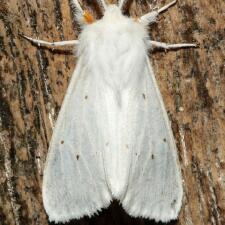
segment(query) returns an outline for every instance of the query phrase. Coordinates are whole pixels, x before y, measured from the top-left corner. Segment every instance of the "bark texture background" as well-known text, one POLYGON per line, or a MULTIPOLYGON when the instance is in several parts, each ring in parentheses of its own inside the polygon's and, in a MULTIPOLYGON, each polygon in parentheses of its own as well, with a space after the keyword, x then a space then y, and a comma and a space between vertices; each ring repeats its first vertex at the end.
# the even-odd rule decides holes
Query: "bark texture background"
MULTIPOLYGON (((68 40, 77 38, 79 31, 76 24, 73 20, 69 0, 0 0, 0 225, 45 225, 50 224, 44 211, 42 203, 41 188, 44 164, 52 131, 52 125, 56 119, 72 73, 75 67, 76 61, 72 54, 64 51, 51 51, 45 48, 37 48, 19 36, 21 32, 29 36, 50 41, 68 40)), ((225 90, 224 51, 225 21, 224 14, 225 4, 223 0, 179 0, 177 5, 159 17, 159 21, 150 30, 152 39, 171 43, 186 42, 198 42, 201 46, 197 49, 190 49, 168 52, 157 52, 150 56, 154 67, 156 77, 170 117, 178 148, 182 171, 184 190, 183 206, 178 221, 172 221, 169 225, 225 225, 225 90)), ((153 221, 138 219, 133 219, 122 210, 118 203, 114 202, 109 209, 104 210, 97 216, 67 223, 84 225, 93 224, 158 224, 153 221)), ((153 8, 156 4, 160 6, 171 1, 135 0, 129 2, 131 15, 140 15, 150 10, 149 2, 153 8)), ((83 6, 90 9, 96 14, 97 8, 94 0, 83 0, 83 6)))

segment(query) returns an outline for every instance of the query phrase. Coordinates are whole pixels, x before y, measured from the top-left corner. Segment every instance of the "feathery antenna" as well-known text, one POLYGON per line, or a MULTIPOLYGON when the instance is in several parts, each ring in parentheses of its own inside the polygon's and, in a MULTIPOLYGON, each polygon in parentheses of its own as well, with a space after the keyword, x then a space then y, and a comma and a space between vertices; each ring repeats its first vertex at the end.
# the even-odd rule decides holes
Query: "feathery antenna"
POLYGON ((84 11, 83 13, 83 9, 82 9, 80 4, 78 0, 72 0, 71 3, 73 6, 74 4, 74 7, 78 10, 81 15, 83 15, 84 11))
POLYGON ((71 0, 71 6, 72 4, 75 9, 76 7, 76 11, 77 9, 82 16, 84 12, 83 9, 82 9, 80 4, 78 0, 71 0))

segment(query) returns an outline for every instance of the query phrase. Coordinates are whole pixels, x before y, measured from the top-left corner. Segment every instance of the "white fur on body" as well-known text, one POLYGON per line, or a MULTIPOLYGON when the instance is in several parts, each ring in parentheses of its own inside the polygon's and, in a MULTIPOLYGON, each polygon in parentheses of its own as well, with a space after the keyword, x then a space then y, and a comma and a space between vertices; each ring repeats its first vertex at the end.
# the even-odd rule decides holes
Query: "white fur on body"
POLYGON ((148 218, 166 222, 177 217, 182 203, 182 184, 175 143, 162 99, 158 89, 152 69, 147 56, 148 41, 147 28, 142 24, 122 15, 117 5, 110 5, 106 10, 102 19, 90 25, 85 26, 79 38, 78 53, 78 63, 69 85, 53 134, 44 172, 43 189, 43 196, 44 206, 51 221, 64 222, 74 218, 78 219, 86 215, 91 216, 99 210, 108 206, 113 199, 119 200, 124 208, 131 216, 148 218))

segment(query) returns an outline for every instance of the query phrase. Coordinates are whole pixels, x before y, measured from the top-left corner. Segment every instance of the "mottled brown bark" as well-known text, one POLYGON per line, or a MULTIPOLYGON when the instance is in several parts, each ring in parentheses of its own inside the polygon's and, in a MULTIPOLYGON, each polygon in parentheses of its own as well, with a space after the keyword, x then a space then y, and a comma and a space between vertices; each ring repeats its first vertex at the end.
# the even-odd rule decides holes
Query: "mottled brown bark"
MULTIPOLYGON (((76 63, 74 56, 67 51, 53 51, 43 48, 37 48, 20 37, 18 33, 24 33, 29 36, 50 41, 75 39, 78 35, 77 24, 73 20, 68 0, 0 0, 0 225, 45 225, 49 224, 42 205, 41 188, 43 172, 43 168, 52 131, 52 124, 56 119, 72 73, 76 63)), ((224 11, 225 5, 223 0, 183 0, 160 17, 158 23, 151 27, 152 39, 171 43, 186 42, 198 42, 201 46, 197 49, 185 49, 169 52, 158 52, 151 56, 157 80, 167 109, 170 116, 178 148, 181 165, 185 191, 182 209, 178 221, 172 221, 170 225, 220 225, 225 224, 225 84, 224 61, 224 39, 225 34, 224 17, 224 11)), ((117 203, 113 203, 109 209, 105 210, 91 219, 85 218, 80 221, 73 221, 68 224, 156 224, 152 221, 130 218, 117 203)), ((146 0, 140 1, 129 1, 131 15, 139 15, 148 11, 149 7, 146 0)), ((90 9, 95 13, 97 8, 92 0, 83 0, 83 6, 90 9)), ((158 5, 162 5, 169 1, 157 1, 158 5)), ((153 6, 157 5, 155 1, 149 1, 153 6)))

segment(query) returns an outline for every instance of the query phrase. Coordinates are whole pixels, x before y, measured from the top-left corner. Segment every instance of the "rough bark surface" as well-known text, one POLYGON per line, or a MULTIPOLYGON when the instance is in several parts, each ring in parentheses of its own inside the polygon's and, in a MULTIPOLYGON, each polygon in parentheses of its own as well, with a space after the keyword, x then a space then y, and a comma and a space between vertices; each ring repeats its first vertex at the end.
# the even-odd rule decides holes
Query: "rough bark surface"
MULTIPOLYGON (((56 119, 72 73, 75 67, 76 61, 74 57, 70 52, 61 50, 54 51, 34 46, 19 36, 20 32, 32 37, 53 41, 76 39, 79 32, 77 25, 73 20, 69 0, 0 0, 0 225, 45 225, 50 224, 43 208, 41 192, 41 188, 44 164, 52 131, 53 124, 56 119)), ((154 67, 156 77, 170 117, 177 144, 182 170, 184 193, 182 210, 177 221, 172 221, 169 225, 225 225, 225 84, 224 61, 224 39, 225 33, 224 12, 225 4, 223 0, 179 0, 177 5, 159 17, 158 23, 151 27, 151 36, 153 40, 175 43, 182 42, 198 42, 200 47, 196 49, 183 49, 178 51, 164 52, 157 52, 150 56, 154 67)), ((68 223, 85 225, 90 224, 157 224, 153 221, 130 218, 115 201, 111 206, 94 217, 68 223)), ((130 7, 130 15, 140 15, 148 11, 151 7, 164 5, 170 1, 136 0, 127 3, 130 7)), ((90 9, 96 14, 97 9, 95 1, 83 0, 83 6, 90 9)))

